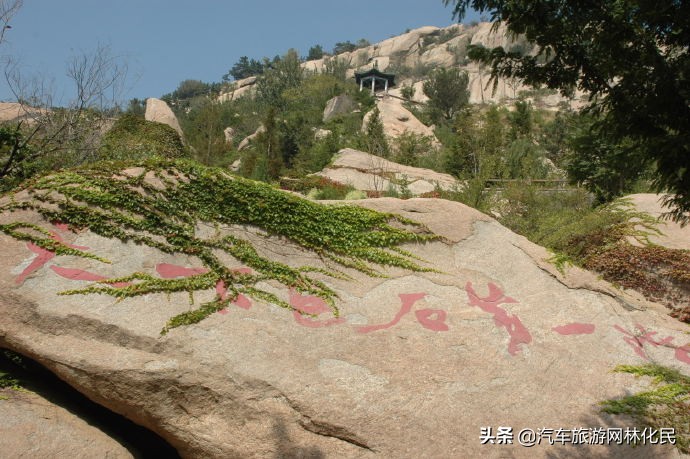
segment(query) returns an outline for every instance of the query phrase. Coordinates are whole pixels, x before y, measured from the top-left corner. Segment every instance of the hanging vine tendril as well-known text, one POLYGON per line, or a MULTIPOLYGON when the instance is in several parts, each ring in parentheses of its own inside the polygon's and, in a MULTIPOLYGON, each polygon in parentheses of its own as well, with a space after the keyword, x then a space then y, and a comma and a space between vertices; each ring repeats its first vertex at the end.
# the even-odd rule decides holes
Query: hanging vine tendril
MULTIPOLYGON (((186 161, 151 160, 133 164, 103 163, 88 169, 61 172, 34 180, 9 195, 8 203, 0 207, 0 213, 32 209, 47 220, 64 223, 73 228, 86 228, 100 236, 143 244, 169 254, 184 254, 198 258, 208 272, 180 279, 162 279, 138 272, 122 277, 102 280, 82 289, 60 292, 65 295, 98 293, 123 298, 161 292, 200 291, 212 289, 221 281, 229 294, 224 299, 220 295, 196 309, 171 318, 162 333, 179 326, 196 323, 224 308, 241 293, 289 309, 293 307, 275 295, 256 286, 259 281, 274 280, 301 293, 314 295, 323 298, 337 318, 336 293, 312 274, 319 273, 334 277, 348 278, 344 271, 307 266, 293 267, 265 258, 257 252, 250 241, 231 235, 202 239, 196 233, 197 225, 202 222, 217 225, 252 225, 272 235, 282 236, 327 260, 337 267, 354 269, 371 276, 384 276, 377 267, 397 267, 414 271, 432 271, 419 265, 420 260, 398 246, 407 242, 427 242, 438 238, 422 225, 400 216, 352 206, 328 206, 315 203, 275 189, 268 185, 232 176, 220 169, 210 168, 186 161), (217 252, 228 254, 254 271, 249 274, 230 269, 219 258, 217 252)), ((18 221, 0 225, 0 231, 17 239, 29 241, 58 255, 71 255, 108 262, 99 256, 71 247, 50 237, 46 230, 29 223, 18 221)))

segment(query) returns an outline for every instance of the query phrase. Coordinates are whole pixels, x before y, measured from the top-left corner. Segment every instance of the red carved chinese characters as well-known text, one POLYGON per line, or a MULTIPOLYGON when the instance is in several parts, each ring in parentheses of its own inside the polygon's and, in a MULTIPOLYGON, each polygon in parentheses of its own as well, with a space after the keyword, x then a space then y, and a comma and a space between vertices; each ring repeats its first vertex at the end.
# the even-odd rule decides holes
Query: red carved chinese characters
POLYGON ((498 305, 502 303, 518 303, 515 299, 505 296, 504 292, 493 283, 488 283, 489 295, 483 298, 478 296, 472 286, 472 282, 468 282, 465 288, 469 298, 469 302, 471 306, 476 306, 484 311, 493 315, 496 326, 505 328, 511 337, 508 346, 508 352, 513 355, 520 351, 519 344, 531 344, 532 338, 528 330, 524 326, 518 317, 510 314, 498 305))
POLYGON ((206 274, 209 270, 205 268, 189 268, 177 265, 166 263, 161 263, 156 266, 156 270, 161 277, 165 279, 173 279, 179 277, 190 277, 195 275, 206 274))
MULTIPOLYGON (((49 268, 62 277, 72 280, 89 281, 97 282, 107 280, 107 277, 79 269, 66 268, 54 265, 49 268)), ((111 283, 116 288, 126 287, 132 285, 130 282, 111 283)))
POLYGON ((291 306, 295 308, 293 315, 296 322, 301 325, 306 327, 315 328, 330 326, 346 322, 344 318, 332 318, 325 320, 315 320, 302 314, 303 313, 318 315, 332 311, 321 297, 310 295, 302 295, 291 288, 289 302, 291 306))
POLYGON ((553 331, 562 335, 574 335, 589 334, 593 334, 596 328, 594 324, 584 323, 577 323, 577 322, 560 326, 552 327, 553 331))
POLYGON ((659 332, 648 330, 638 323, 636 327, 640 333, 635 334, 615 324, 614 328, 625 335, 623 339, 627 344, 631 346, 636 354, 646 360, 648 359, 643 346, 646 343, 656 346, 662 346, 671 348, 675 350, 675 358, 679 361, 685 363, 690 364, 690 344, 679 346, 673 344, 674 338, 670 335, 658 341, 653 337, 659 332))
POLYGON ((423 309, 415 311, 416 318, 423 327, 433 331, 448 331, 448 327, 445 323, 447 315, 446 311, 434 309, 423 309))
MULTIPOLYGON (((29 242, 27 244, 27 248, 37 255, 29 265, 19 274, 15 280, 15 284, 22 284, 28 276, 42 268, 45 264, 56 256, 55 253, 29 242)), ((50 234, 51 239, 63 243, 68 247, 79 250, 87 250, 90 248, 86 247, 66 244, 60 235, 52 231, 50 234)), ((56 227, 61 228, 63 226, 55 225, 56 227)))
MULTIPOLYGON (((426 293, 413 293, 409 294, 398 294, 402 304, 401 308, 390 322, 382 324, 355 327, 359 333, 368 333, 374 331, 386 329, 390 328, 397 324, 404 316, 410 312, 414 304, 425 297, 426 293)), ((448 331, 448 326, 444 323, 447 315, 445 311, 436 309, 423 309, 415 312, 416 318, 423 327, 435 331, 448 331)))

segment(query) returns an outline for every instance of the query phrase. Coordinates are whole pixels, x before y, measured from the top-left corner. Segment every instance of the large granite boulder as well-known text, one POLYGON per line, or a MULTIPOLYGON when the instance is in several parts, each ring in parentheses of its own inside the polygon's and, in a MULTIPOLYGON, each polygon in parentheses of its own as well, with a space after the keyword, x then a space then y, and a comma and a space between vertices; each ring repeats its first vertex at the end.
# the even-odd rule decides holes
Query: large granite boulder
POLYGON ((339 151, 334 157, 329 166, 315 174, 343 184, 352 186, 356 189, 363 191, 384 192, 393 189, 398 192, 403 191, 403 184, 414 197, 426 193, 432 192, 438 187, 444 190, 451 190, 462 186, 453 176, 427 169, 403 165, 362 151, 346 148, 339 151))
POLYGON ((241 151, 249 147, 256 139, 261 133, 265 132, 265 126, 261 123, 258 128, 255 131, 255 132, 244 138, 238 145, 237 150, 241 151))
MULTIPOLYGON (((610 371, 617 365, 656 362, 690 374, 688 326, 668 317, 661 307, 626 295, 588 273, 572 269, 565 277, 545 260, 550 254, 481 213, 456 202, 433 199, 373 199, 356 204, 418 221, 443 239, 402 246, 433 272, 412 272, 398 267, 385 270, 387 277, 372 277, 348 268, 342 278, 320 277, 338 296, 339 317, 319 297, 299 294, 271 281, 262 286, 292 305, 292 311, 239 295, 231 306, 196 324, 173 329, 162 337, 160 331, 172 315, 183 313, 225 291, 196 292, 194 306, 185 292, 116 299, 106 294, 59 295, 66 290, 85 287, 105 278, 138 272, 150 279, 186 278, 205 274, 201 260, 191 255, 167 254, 151 247, 99 236, 85 227, 75 228, 44 220, 29 209, 0 214, 0 225, 20 219, 44 228, 53 239, 107 258, 111 263, 54 253, 0 233, 3 262, 0 275, 0 345, 34 358, 92 399, 159 433, 186 457, 528 457, 678 457, 670 445, 623 446, 596 441, 598 429, 634 426, 632 419, 601 414, 598 402, 648 388, 648 380, 610 371), (570 440, 526 448, 518 444, 517 433, 524 429, 571 429, 585 427, 583 444, 570 440), (515 437, 512 444, 496 444, 498 428, 512 427, 515 437)), ((252 241, 255 249, 272 260, 294 266, 328 267, 322 257, 291 242, 248 226, 225 227, 206 223, 197 225, 198 237, 217 242, 226 233, 252 241)), ((195 178, 145 175, 151 191, 195 178)), ((239 260, 227 259, 227 265, 245 273, 239 260)), ((15 202, 30 199, 27 193, 18 193, 15 202)), ((123 176, 144 177, 139 170, 123 176)))
POLYGON ((327 103, 323 113, 323 121, 327 122, 335 118, 335 117, 349 113, 356 107, 355 102, 349 95, 339 95, 330 99, 327 103))
POLYGON ((155 98, 147 98, 146 103, 145 120, 152 121, 165 124, 171 127, 177 131, 181 138, 184 138, 182 129, 177 118, 165 101, 155 98))
POLYGON ((217 99, 220 102, 232 101, 242 97, 250 95, 255 92, 255 85, 257 80, 257 76, 251 76, 231 83, 228 88, 219 95, 217 99))
MULTIPOLYGON (((384 97, 377 100, 376 107, 378 108, 385 135, 393 140, 406 132, 428 137, 432 138, 432 145, 439 146, 440 144, 437 139, 432 128, 423 124, 413 113, 403 106, 403 101, 396 97, 384 97)), ((372 115, 373 110, 365 115, 363 122, 362 130, 365 130, 372 115)))

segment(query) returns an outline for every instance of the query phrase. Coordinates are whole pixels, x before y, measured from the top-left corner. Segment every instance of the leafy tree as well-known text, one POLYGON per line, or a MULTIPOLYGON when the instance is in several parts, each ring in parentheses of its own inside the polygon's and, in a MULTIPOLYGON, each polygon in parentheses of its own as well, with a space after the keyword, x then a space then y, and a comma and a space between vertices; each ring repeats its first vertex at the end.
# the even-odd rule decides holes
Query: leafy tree
POLYGON ((548 158, 552 160, 559 168, 564 156, 567 152, 567 141, 574 128, 575 122, 578 116, 575 112, 568 110, 567 111, 559 110, 553 119, 545 123, 541 131, 539 138, 539 144, 542 145, 548 158))
POLYGON ((591 115, 582 115, 575 121, 576 125, 573 132, 568 140, 569 150, 565 158, 565 167, 571 181, 581 184, 596 196, 598 202, 604 202, 609 201, 618 196, 634 191, 638 182, 648 176, 649 163, 644 154, 632 140, 622 140, 614 139, 597 124, 591 115))
POLYGON ((533 110, 531 104, 526 101, 517 100, 515 104, 515 110, 509 114, 510 130, 510 138, 514 140, 524 138, 531 138, 533 131, 533 110))
POLYGON ((306 59, 309 60, 314 60, 321 59, 324 55, 325 53, 321 45, 317 44, 309 49, 308 55, 306 59))
POLYGON ((486 67, 486 63, 489 59, 490 51, 481 44, 473 45, 467 44, 467 58, 478 63, 478 78, 482 104, 486 103, 484 95, 485 85, 483 80, 486 67))
POLYGON ((33 174, 33 170, 32 163, 25 160, 32 156, 31 148, 26 140, 21 128, 21 124, 15 125, 0 125, 0 192, 8 190, 33 174))
POLYGON ((506 168, 506 174, 505 178, 512 179, 545 179, 548 173, 548 169, 544 161, 544 151, 540 147, 527 137, 522 137, 516 139, 508 145, 505 156, 506 168))
POLYGON ((474 112, 467 110, 458 115, 454 124, 455 134, 453 142, 446 150, 443 156, 444 168, 446 172, 459 177, 470 171, 474 177, 479 176, 480 164, 479 132, 476 126, 477 123, 474 112))
POLYGON ((279 135, 278 128, 276 124, 276 110, 270 107, 262 125, 266 128, 256 137, 256 147, 260 156, 264 158, 266 166, 266 178, 272 180, 279 179, 283 164, 281 156, 279 135))
POLYGON ((282 58, 278 57, 274 61, 271 68, 265 71, 263 75, 258 80, 256 85, 257 89, 257 100, 267 106, 282 109, 285 105, 283 94, 286 90, 298 87, 303 80, 304 74, 299 57, 296 50, 290 49, 282 58))
MULTIPOLYGON (((481 181, 483 186, 483 179, 494 178, 502 178, 506 176, 506 166, 504 158, 504 148, 506 143, 505 114, 505 109, 500 110, 495 106, 491 106, 487 111, 482 113, 477 110, 465 109, 458 114, 452 127, 454 132, 452 136, 442 135, 438 138, 446 139, 442 157, 445 172, 461 177, 471 176, 481 181)), ((437 133, 443 133, 446 129, 437 129, 437 133)))
POLYGON ((326 60, 324 68, 323 73, 334 76, 338 79, 343 82, 347 80, 347 71, 349 67, 348 63, 344 60, 338 59, 337 57, 333 57, 326 60))
POLYGON ((355 45, 357 49, 364 48, 370 46, 371 44, 367 39, 361 38, 356 42, 356 44, 355 45))
POLYGON ((395 148, 396 152, 395 157, 395 162, 405 165, 414 166, 418 166, 419 160, 422 156, 427 155, 432 149, 432 139, 428 136, 420 135, 409 131, 406 131, 395 139, 395 148))
POLYGON ((415 93, 415 89, 414 86, 413 86, 405 84, 401 87, 401 95, 405 100, 410 101, 414 98, 415 93))
POLYGON ((690 4, 678 0, 594 2, 535 0, 444 0, 445 4, 454 4, 454 15, 461 19, 469 8, 491 14, 491 19, 505 22, 510 33, 525 35, 526 39, 538 46, 538 53, 524 55, 499 48, 492 49, 483 61, 491 63, 493 82, 497 83, 497 77, 518 77, 531 86, 545 85, 570 96, 576 88, 591 95, 589 110, 600 115, 598 132, 606 132, 607 138, 620 143, 630 142, 636 148, 625 148, 629 157, 622 167, 631 167, 638 156, 653 165, 655 187, 661 191, 666 190, 676 194, 666 199, 674 208, 674 219, 687 222, 690 209, 690 94, 688 38, 690 31, 690 4))
POLYGON ((133 114, 137 116, 144 117, 146 108, 146 100, 144 99, 132 98, 128 103, 127 110, 126 108, 126 113, 133 114))
POLYGON ((374 108, 373 112, 370 115, 363 134, 360 140, 359 147, 365 151, 373 155, 388 158, 390 155, 390 149, 384 130, 383 124, 380 116, 380 112, 378 108, 374 108))
POLYGON ((441 120, 450 121, 455 117, 456 113, 468 104, 469 100, 469 89, 468 91, 469 78, 466 72, 462 72, 458 69, 451 69, 439 68, 431 73, 430 78, 423 84, 423 92, 429 98, 428 105, 431 112, 432 119, 437 122, 441 120))
POLYGON ((342 53, 349 52, 353 51, 357 49, 357 45, 352 43, 353 42, 348 41, 342 42, 337 42, 334 47, 333 50, 333 54, 336 55, 342 53))
POLYGON ((250 59, 246 56, 242 56, 224 76, 223 74, 223 81, 230 81, 231 79, 238 80, 262 74, 264 72, 265 66, 263 63, 254 59, 250 59))
POLYGON ((299 175, 320 171, 330 162, 334 154, 338 152, 342 146, 340 140, 340 136, 336 133, 332 132, 323 138, 317 140, 313 142, 309 149, 301 149, 295 161, 296 163, 295 167, 296 171, 299 175))
POLYGON ((170 95, 172 99, 191 99, 194 97, 202 95, 207 95, 211 89, 211 85, 202 81, 198 80, 187 79, 182 81, 174 91, 170 95))
POLYGON ((194 152, 195 159, 207 165, 221 165, 228 159, 227 154, 230 149, 225 140, 223 129, 229 125, 228 120, 233 118, 225 113, 224 105, 212 98, 204 97, 196 100, 190 106, 190 110, 180 114, 178 118, 185 135, 185 139, 194 152))

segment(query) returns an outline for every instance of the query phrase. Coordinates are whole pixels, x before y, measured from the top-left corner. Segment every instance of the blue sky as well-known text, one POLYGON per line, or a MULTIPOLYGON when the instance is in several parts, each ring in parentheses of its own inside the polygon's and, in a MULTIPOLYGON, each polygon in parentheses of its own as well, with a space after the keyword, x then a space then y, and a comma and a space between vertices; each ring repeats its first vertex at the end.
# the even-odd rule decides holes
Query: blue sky
MULTIPOLYGON (((127 59, 131 81, 124 99, 155 97, 173 91, 184 78, 217 82, 242 55, 252 58, 282 54, 290 48, 295 48, 304 56, 313 44, 320 44, 329 51, 336 42, 364 38, 373 43, 424 25, 445 26, 453 23, 450 7, 444 6, 442 0, 370 0, 366 1, 282 0, 225 1, 217 0, 25 0, 24 5, 12 22, 12 29, 6 34, 6 42, 0 45, 0 54, 19 58, 25 73, 37 73, 55 79, 55 91, 68 96, 69 90, 65 76, 65 64, 71 56, 94 49, 99 43, 110 46, 112 53, 127 59)), ((12 96, 4 79, 0 80, 0 100, 11 100, 12 96)), ((470 15, 465 21, 477 19, 477 15, 470 15)))

